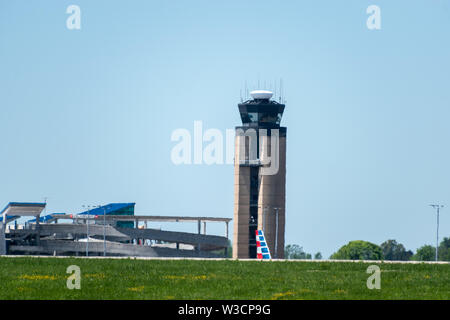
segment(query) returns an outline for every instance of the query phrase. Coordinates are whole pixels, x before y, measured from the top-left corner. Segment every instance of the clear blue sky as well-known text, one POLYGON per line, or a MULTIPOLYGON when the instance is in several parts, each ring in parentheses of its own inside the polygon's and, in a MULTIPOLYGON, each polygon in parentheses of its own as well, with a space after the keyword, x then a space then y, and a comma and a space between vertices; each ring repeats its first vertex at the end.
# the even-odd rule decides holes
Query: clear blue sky
MULTIPOLYGON (((308 252, 321 251, 326 258, 347 241, 361 239, 379 244, 388 239, 395 239, 414 251, 421 245, 435 242, 435 214, 428 205, 435 202, 446 204, 441 216, 441 236, 450 236, 450 3, 444 0, 402 1, 256 1, 252 0, 206 1, 84 1, 0 1, 0 206, 12 201, 40 201, 49 197, 48 212, 79 212, 83 204, 102 204, 110 202, 137 202, 136 213, 199 215, 233 217, 233 167, 229 165, 173 165, 170 158, 172 131, 178 128, 193 130, 193 120, 202 120, 205 128, 228 129, 240 124, 237 103, 245 82, 270 81, 283 78, 287 102, 283 123, 288 129, 286 243, 298 243, 308 252), (68 30, 66 9, 71 3, 81 7, 81 30, 68 30), (368 30, 366 9, 371 3, 381 7, 381 30, 368 30)), ((224 227, 218 226, 209 230, 221 233, 224 227)))

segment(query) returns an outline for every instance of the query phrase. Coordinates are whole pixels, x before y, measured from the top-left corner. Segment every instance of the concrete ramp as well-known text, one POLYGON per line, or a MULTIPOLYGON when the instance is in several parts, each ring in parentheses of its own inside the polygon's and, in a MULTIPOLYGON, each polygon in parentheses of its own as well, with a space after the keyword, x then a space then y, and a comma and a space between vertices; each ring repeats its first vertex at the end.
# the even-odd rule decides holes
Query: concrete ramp
MULTIPOLYGON (((211 257, 217 257, 219 256, 207 252, 188 250, 180 250, 168 248, 162 248, 147 246, 129 244, 113 243, 107 243, 107 255, 124 256, 149 257, 202 257, 206 258, 211 257)), ((40 246, 24 246, 16 245, 10 246, 10 252, 25 254, 35 253, 52 255, 54 253, 66 255, 72 255, 77 253, 81 256, 85 255, 86 251, 86 242, 63 241, 51 241, 41 240, 40 246)), ((104 244, 101 242, 89 242, 89 253, 92 255, 102 255, 104 250, 104 244)))
POLYGON ((134 239, 149 239, 162 241, 174 243, 180 243, 196 245, 200 245, 202 250, 216 250, 226 248, 228 245, 228 239, 225 237, 212 235, 208 235, 192 233, 180 232, 168 231, 164 231, 156 229, 144 229, 122 228, 116 228, 120 233, 125 234, 134 239))
MULTIPOLYGON (((87 226, 80 224, 39 224, 39 230, 40 236, 45 237, 51 236, 57 234, 62 236, 70 234, 73 237, 86 237, 87 231, 87 226)), ((118 231, 114 227, 110 226, 94 225, 94 224, 89 226, 89 237, 103 237, 104 231, 108 240, 123 241, 128 241, 132 239, 129 236, 118 231)), ((23 238, 27 235, 35 235, 38 231, 34 225, 31 229, 15 230, 10 230, 10 235, 12 239, 19 237, 23 238)))

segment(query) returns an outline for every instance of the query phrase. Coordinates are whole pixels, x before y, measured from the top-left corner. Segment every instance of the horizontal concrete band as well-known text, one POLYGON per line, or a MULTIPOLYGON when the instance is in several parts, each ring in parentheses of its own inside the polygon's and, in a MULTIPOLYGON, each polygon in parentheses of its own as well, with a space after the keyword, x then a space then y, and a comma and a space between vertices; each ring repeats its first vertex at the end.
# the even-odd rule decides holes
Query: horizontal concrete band
MULTIPOLYGON (((106 247, 107 254, 128 256, 151 257, 202 257, 206 258, 218 256, 208 252, 192 250, 180 250, 168 248, 163 248, 129 244, 108 243, 106 247)), ((9 248, 9 252, 14 253, 28 253, 53 254, 53 252, 61 253, 68 252, 73 252, 82 254, 86 254, 86 249, 87 243, 59 240, 52 241, 50 240, 41 240, 40 246, 11 245, 9 248)), ((89 254, 102 254, 104 251, 104 244, 101 242, 89 242, 88 248, 89 254)))
MULTIPOLYGON (((226 237, 193 233, 165 231, 154 229, 115 228, 111 226, 92 225, 89 226, 89 237, 103 237, 103 231, 108 240, 125 241, 133 239, 146 239, 195 245, 200 244, 202 250, 214 250, 228 247, 228 240, 226 237)), ((39 233, 41 237, 57 235, 67 236, 69 233, 72 237, 79 236, 86 236, 87 232, 87 226, 76 224, 40 224, 38 232, 37 228, 21 230, 11 230, 8 235, 12 239, 23 238, 30 235, 35 235, 39 233)))
POLYGON ((229 222, 232 220, 230 218, 208 217, 201 217, 171 216, 163 216, 141 215, 137 216, 137 215, 130 216, 126 215, 108 215, 105 217, 101 216, 95 217, 86 217, 82 215, 74 216, 66 214, 54 214, 53 217, 57 219, 83 220, 101 220, 106 219, 107 221, 111 220, 120 221, 138 221, 142 222, 146 221, 171 222, 195 222, 199 221, 204 222, 229 222))
MULTIPOLYGON (((41 236, 64 235, 69 235, 75 236, 79 235, 82 236, 86 236, 87 232, 87 226, 83 224, 40 224, 39 227, 33 225, 31 229, 10 230, 8 234, 11 239, 13 239, 30 235, 35 235, 39 233, 41 236)), ((89 227, 89 236, 103 236, 103 231, 105 234, 108 238, 115 238, 122 241, 131 240, 131 238, 125 234, 121 233, 111 226, 105 226, 91 224, 89 227)))

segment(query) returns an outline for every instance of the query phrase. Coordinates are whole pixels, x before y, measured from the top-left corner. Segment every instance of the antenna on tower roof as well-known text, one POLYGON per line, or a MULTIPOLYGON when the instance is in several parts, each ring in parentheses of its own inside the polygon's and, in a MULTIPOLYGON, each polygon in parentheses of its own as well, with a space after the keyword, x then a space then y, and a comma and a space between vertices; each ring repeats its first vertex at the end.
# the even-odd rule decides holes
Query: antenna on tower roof
POLYGON ((283 83, 281 77, 280 79, 280 89, 279 98, 279 102, 282 103, 283 89, 283 83))
POLYGON ((274 80, 274 95, 276 101, 277 93, 277 89, 276 80, 274 80))
POLYGON ((245 97, 244 96, 245 100, 248 100, 248 94, 247 79, 245 82, 245 95, 244 93, 245 97))

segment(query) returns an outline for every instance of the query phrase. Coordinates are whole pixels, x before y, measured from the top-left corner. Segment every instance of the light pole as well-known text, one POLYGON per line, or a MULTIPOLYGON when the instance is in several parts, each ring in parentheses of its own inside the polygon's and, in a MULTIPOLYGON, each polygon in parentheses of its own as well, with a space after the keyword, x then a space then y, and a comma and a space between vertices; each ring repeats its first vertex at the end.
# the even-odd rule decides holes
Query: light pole
POLYGON ((48 215, 47 214, 47 202, 48 198, 46 197, 44 197, 44 201, 45 205, 44 210, 44 216, 48 215))
POLYGON ((86 246, 86 256, 89 256, 89 222, 90 210, 91 206, 87 205, 89 206, 83 206, 83 208, 87 208, 88 210, 88 216, 86 220, 87 229, 86 246))
POLYGON ((104 219, 103 233, 104 247, 104 251, 103 255, 105 258, 106 254, 106 211, 107 207, 104 206, 103 209, 104 214, 104 218, 103 221, 104 219))
POLYGON ((98 209, 104 208, 103 209, 103 229, 103 255, 105 258, 106 254, 106 209, 107 209, 110 207, 98 205, 94 207, 98 209))
POLYGON ((429 205, 435 209, 436 209, 437 215, 437 226, 436 243, 436 253, 435 260, 438 261, 438 254, 439 236, 439 217, 440 209, 444 207, 443 205, 435 204, 434 204, 429 205))
POLYGON ((276 227, 275 244, 275 258, 278 258, 278 253, 277 255, 278 247, 278 212, 280 208, 276 207, 274 208, 276 212, 276 227))

